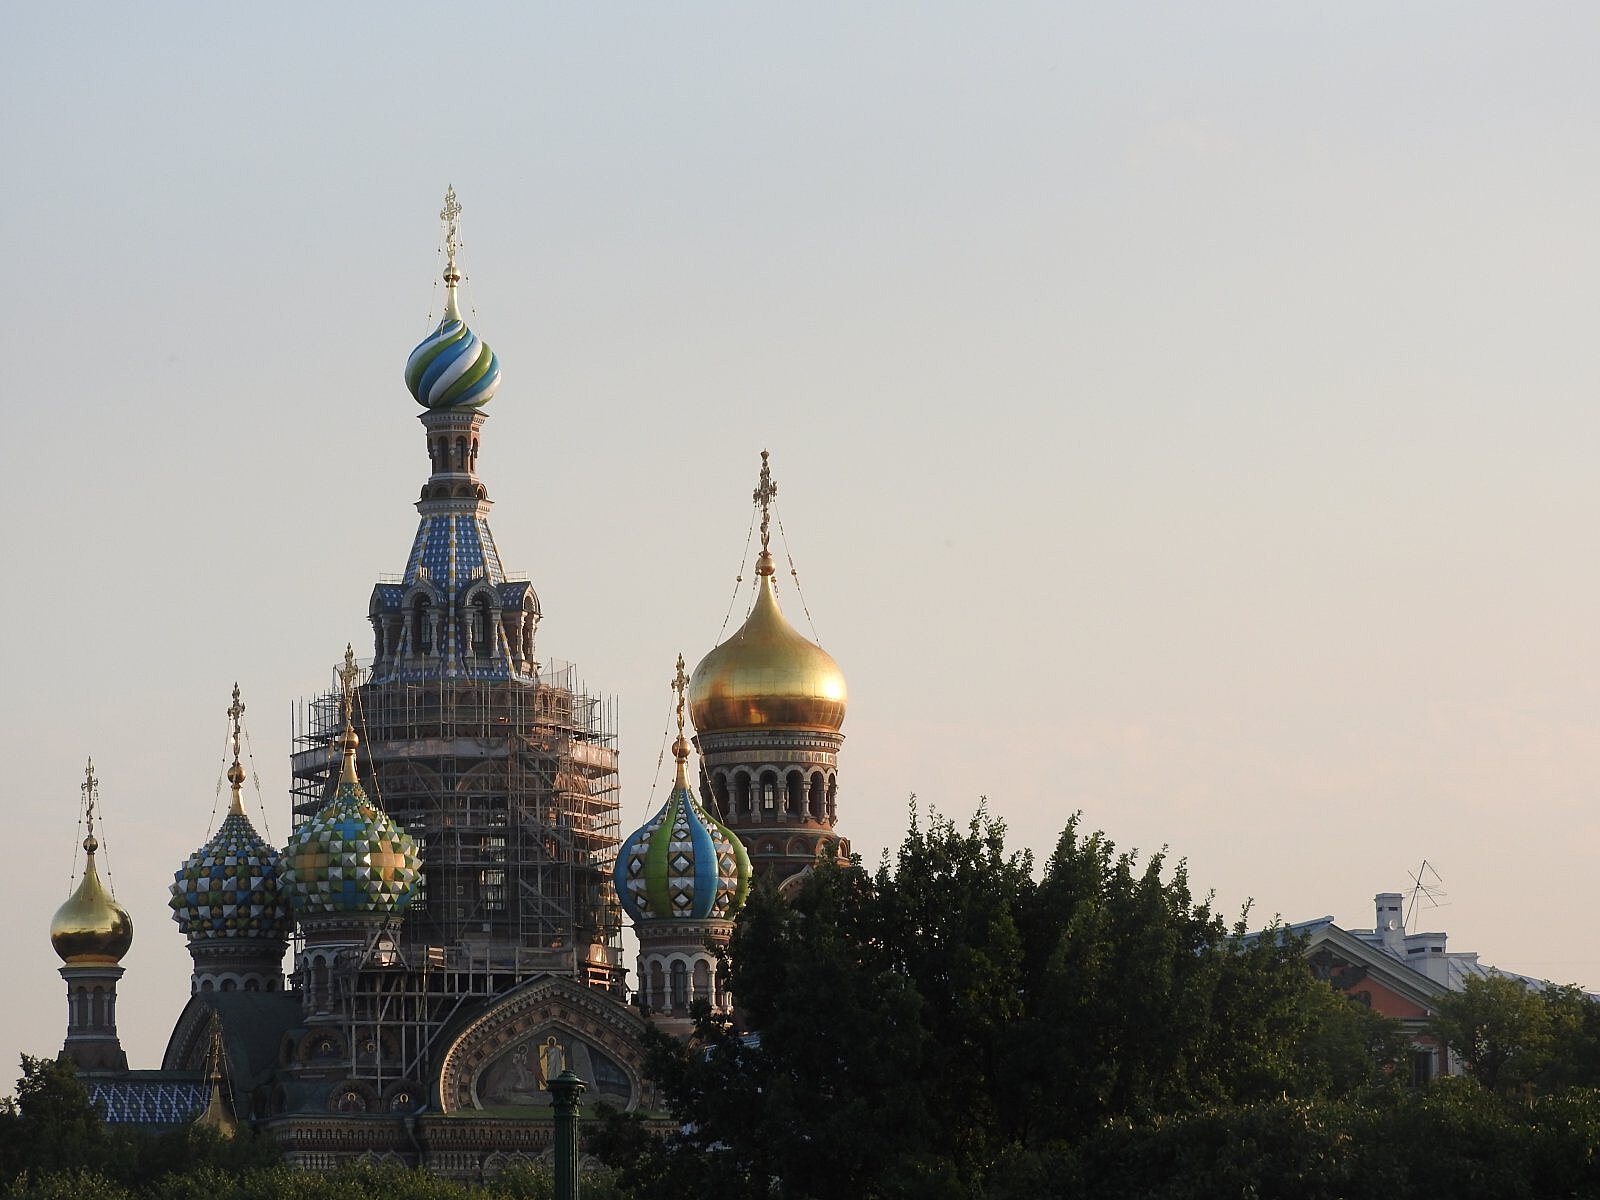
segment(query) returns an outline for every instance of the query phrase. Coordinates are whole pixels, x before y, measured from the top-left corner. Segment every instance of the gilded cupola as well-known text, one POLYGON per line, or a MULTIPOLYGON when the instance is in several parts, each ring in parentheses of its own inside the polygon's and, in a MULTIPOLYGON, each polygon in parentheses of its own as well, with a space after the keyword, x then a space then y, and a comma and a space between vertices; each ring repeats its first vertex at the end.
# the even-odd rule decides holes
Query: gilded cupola
POLYGON ((99 842, 94 833, 94 819, 99 790, 90 760, 82 789, 85 795, 86 835, 82 843, 86 858, 81 880, 69 898, 58 908, 51 922, 50 937, 54 949, 67 964, 116 963, 130 950, 133 934, 131 917, 102 884, 96 863, 99 842))
POLYGON ((782 613, 776 595, 774 562, 770 547, 771 502, 778 490, 771 476, 768 453, 763 450, 760 482, 753 496, 761 511, 761 548, 756 565, 757 585, 755 601, 745 623, 730 637, 708 653, 693 672, 688 693, 692 721, 699 734, 745 729, 790 728, 837 732, 843 724, 848 700, 844 676, 831 656, 792 627, 782 613))

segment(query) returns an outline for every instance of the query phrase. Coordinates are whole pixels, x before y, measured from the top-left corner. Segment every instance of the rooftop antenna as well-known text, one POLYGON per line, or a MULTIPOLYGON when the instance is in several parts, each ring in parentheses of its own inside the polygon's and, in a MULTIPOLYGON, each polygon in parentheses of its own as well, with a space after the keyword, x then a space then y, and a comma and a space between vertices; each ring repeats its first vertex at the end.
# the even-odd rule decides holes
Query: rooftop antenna
POLYGON ((1432 865, 1425 858, 1418 869, 1410 874, 1413 885, 1406 915, 1405 928, 1409 931, 1415 931, 1414 916, 1420 899, 1427 899, 1429 909, 1441 907, 1448 893, 1442 887, 1442 878, 1432 865))

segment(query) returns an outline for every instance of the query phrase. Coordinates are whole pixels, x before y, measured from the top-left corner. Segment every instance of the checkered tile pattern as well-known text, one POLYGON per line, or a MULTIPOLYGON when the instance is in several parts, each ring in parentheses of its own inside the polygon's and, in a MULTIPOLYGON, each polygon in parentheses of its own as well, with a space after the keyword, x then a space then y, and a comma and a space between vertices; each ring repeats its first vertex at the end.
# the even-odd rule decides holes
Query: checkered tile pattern
POLYGON ((218 938, 285 940, 293 927, 286 896, 281 891, 278 869, 278 852, 259 836, 244 813, 230 813, 210 841, 192 853, 175 874, 169 902, 174 920, 191 941, 218 938))
POLYGON ((401 912, 413 897, 420 875, 420 859, 413 839, 370 802, 359 785, 340 783, 334 797, 317 815, 296 830, 284 852, 281 872, 282 884, 298 917, 324 913, 401 912))

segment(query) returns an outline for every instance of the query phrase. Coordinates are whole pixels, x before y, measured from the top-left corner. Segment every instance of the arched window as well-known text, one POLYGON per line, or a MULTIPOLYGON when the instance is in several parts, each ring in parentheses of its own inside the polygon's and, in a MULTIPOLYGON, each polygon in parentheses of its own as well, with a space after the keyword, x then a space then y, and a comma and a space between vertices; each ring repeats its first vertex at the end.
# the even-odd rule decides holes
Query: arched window
POLYGON ((799 771, 790 771, 785 778, 785 810, 787 814, 797 816, 802 815, 804 788, 803 779, 799 771))
POLYGON ((734 801, 736 811, 745 816, 754 816, 754 801, 749 774, 741 771, 735 776, 734 787, 735 792, 734 801))
POLYGON ((492 653, 494 645, 493 626, 489 596, 481 593, 472 601, 472 633, 471 644, 473 654, 479 657, 487 657, 492 653))
POLYGON ((646 1002, 653 1010, 661 1010, 665 1003, 665 974, 660 962, 656 962, 651 965, 646 995, 646 1002))
POLYGON ((695 962, 693 973, 693 988, 692 999, 711 1001, 711 971, 708 962, 702 958, 695 962))
POLYGON ((681 960, 671 963, 671 1007, 674 1012, 682 1012, 688 1007, 688 972, 685 964, 681 960))
POLYGON ((778 781, 776 775, 771 772, 767 772, 762 775, 760 784, 761 808, 764 813, 771 813, 776 811, 778 802, 777 795, 777 787, 778 781))
POLYGON ((433 632, 432 607, 427 597, 418 595, 413 603, 413 616, 411 636, 412 646, 417 653, 428 654, 432 652, 433 632))
POLYGON ((826 820, 826 798, 825 785, 822 774, 818 772, 811 775, 809 793, 809 816, 818 821, 826 820))

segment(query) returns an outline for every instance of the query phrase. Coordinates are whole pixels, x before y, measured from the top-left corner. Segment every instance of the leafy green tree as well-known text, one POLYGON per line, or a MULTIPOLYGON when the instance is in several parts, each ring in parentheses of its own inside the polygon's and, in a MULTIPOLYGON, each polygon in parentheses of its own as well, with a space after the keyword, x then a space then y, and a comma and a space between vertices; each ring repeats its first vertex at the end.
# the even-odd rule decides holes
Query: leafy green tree
POLYGON ((1571 1088, 1600 1088, 1600 1001, 1573 985, 1548 986, 1541 995, 1548 1018, 1548 1049, 1543 1066, 1533 1081, 1541 1092, 1555 1092, 1571 1088))
POLYGON ((1440 1000, 1429 1030, 1456 1053, 1470 1076, 1492 1091, 1508 1091, 1531 1083, 1549 1063, 1552 1044, 1552 1006, 1540 994, 1517 980, 1499 975, 1467 978, 1463 989, 1440 1000))
MULTIPOLYGON (((819 867, 787 900, 759 889, 738 920, 731 947, 732 986, 742 1015, 760 1039, 741 1039, 704 1013, 691 1048, 658 1038, 651 1069, 682 1132, 635 1156, 622 1178, 642 1196, 668 1196, 696 1186, 732 1196, 835 1196, 844 1180, 859 1197, 976 1195, 984 1178, 1026 1171, 1053 1147, 1122 1119, 1142 1122, 1283 1095, 1312 1098, 1373 1086, 1398 1045, 1394 1027, 1338 996, 1306 971, 1301 944, 1277 931, 1247 939, 1242 920, 1231 929, 1191 896, 1183 864, 1169 870, 1162 855, 1143 863, 1072 821, 1036 880, 1030 856, 1006 851, 1004 825, 981 810, 967 825, 916 813, 900 852, 871 876, 859 867, 819 867)), ((638 1133, 618 1118, 605 1136, 612 1162, 638 1133)))
POLYGON ((44 1172, 101 1166, 109 1143, 104 1123, 70 1060, 21 1055, 22 1076, 17 1081, 15 1097, 0 1115, 0 1176, 8 1177, 22 1171, 44 1172))

